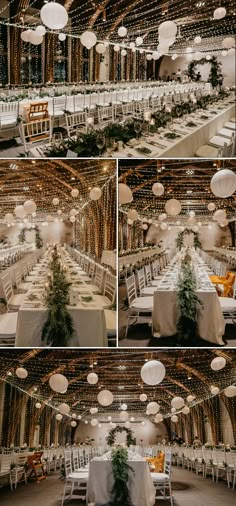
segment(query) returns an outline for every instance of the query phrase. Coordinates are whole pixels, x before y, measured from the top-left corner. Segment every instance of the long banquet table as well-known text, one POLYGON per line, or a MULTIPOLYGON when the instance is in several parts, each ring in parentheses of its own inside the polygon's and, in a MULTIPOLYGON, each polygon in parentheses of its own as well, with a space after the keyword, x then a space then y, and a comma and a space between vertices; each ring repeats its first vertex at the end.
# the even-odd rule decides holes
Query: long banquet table
MULTIPOLYGON (((219 298, 215 288, 209 278, 203 259, 196 253, 192 253, 194 261, 194 265, 197 269, 197 288, 196 292, 198 297, 203 304, 203 307, 198 304, 197 313, 197 318, 199 335, 202 339, 215 344, 224 345, 222 338, 225 331, 225 323, 221 309, 219 298)), ((177 283, 179 271, 179 262, 181 257, 178 253, 172 260, 165 274, 158 285, 154 295, 152 321, 153 335, 157 337, 174 336, 177 332, 177 323, 180 313, 178 302, 177 283)))
MULTIPOLYGON (((112 472, 112 461, 111 461, 109 452, 101 457, 96 457, 90 461, 89 466, 88 493, 88 503, 94 503, 97 505, 107 505, 110 503, 112 487, 114 483, 112 472)), ((134 455, 129 454, 128 461, 128 465, 130 465, 134 472, 129 471, 128 487, 130 492, 131 502, 133 506, 153 506, 155 503, 155 491, 148 465, 144 458, 138 455, 134 455)))

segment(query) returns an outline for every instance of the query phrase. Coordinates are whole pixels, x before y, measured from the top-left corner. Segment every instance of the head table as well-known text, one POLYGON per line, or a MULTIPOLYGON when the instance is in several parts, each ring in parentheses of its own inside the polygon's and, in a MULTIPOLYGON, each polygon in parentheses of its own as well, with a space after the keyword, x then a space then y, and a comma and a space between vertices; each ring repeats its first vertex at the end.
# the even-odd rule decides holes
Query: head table
MULTIPOLYGON (((128 485, 132 506, 154 506, 155 502, 155 489, 152 480, 148 464, 143 457, 136 453, 129 451, 128 464, 133 470, 129 470, 129 476, 128 485)), ((89 466, 88 492, 88 503, 94 503, 97 505, 108 505, 111 498, 111 492, 114 482, 112 472, 111 452, 108 452, 100 457, 96 457, 90 461, 89 466)))

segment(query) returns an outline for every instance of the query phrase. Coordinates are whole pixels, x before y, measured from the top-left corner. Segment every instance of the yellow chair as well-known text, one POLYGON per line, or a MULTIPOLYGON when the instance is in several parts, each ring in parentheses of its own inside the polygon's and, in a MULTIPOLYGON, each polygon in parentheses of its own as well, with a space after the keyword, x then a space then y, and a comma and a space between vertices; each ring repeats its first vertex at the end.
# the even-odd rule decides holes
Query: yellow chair
POLYGON ((149 458, 145 458, 146 461, 151 464, 155 466, 155 471, 152 471, 158 473, 163 473, 164 467, 164 453, 162 452, 160 452, 157 457, 149 458))

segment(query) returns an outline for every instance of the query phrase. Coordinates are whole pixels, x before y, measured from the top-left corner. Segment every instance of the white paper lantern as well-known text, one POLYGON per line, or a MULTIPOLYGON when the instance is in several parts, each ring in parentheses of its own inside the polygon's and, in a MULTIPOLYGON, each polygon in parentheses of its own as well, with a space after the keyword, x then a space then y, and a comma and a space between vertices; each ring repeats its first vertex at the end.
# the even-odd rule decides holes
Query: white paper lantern
POLYGON ((141 377, 144 383, 151 386, 156 385, 162 382, 165 376, 165 368, 163 364, 159 361, 155 360, 150 360, 145 363, 142 367, 141 372, 141 377))
POLYGON ((93 427, 96 427, 98 424, 98 420, 94 418, 95 419, 90 420, 92 421, 90 422, 93 427))
POLYGON ((52 202, 54 206, 57 206, 59 203, 59 199, 57 198, 53 198, 53 201, 52 202))
POLYGON ((130 43, 130 47, 131 49, 135 48, 135 43, 133 42, 130 43))
POLYGON ((171 418, 171 421, 175 423, 179 422, 178 421, 178 419, 177 415, 173 415, 171 418))
POLYGON ((97 41, 97 37, 96 36, 92 31, 88 30, 84 32, 83 33, 80 38, 80 40, 81 44, 87 48, 87 49, 91 49, 95 45, 97 41))
POLYGON ((126 27, 122 26, 120 28, 119 26, 118 33, 119 37, 126 37, 127 33, 127 31, 126 27))
POLYGON ((106 49, 106 47, 103 43, 99 43, 95 46, 97 47, 95 48, 97 53, 100 54, 101 54, 105 53, 106 49))
POLYGON ((76 219, 75 216, 70 216, 70 221, 71 223, 75 223, 76 219))
POLYGON ((77 212, 78 211, 74 208, 73 207, 70 211, 70 215, 72 216, 76 216, 77 212))
POLYGON ((130 203, 133 199, 132 191, 131 190, 127 185, 123 183, 119 183, 118 188, 119 200, 119 204, 123 204, 130 203))
POLYGON ((206 54, 206 58, 208 61, 211 60, 212 56, 208 54, 207 56, 206 54))
POLYGON ((23 206, 26 213, 27 214, 31 214, 36 211, 37 207, 36 203, 32 200, 27 200, 24 204, 24 206, 23 206))
POLYGON ((148 61, 152 60, 152 54, 147 54, 146 58, 148 61))
POLYGON ((176 409, 181 409, 184 405, 185 403, 183 398, 178 396, 174 397, 171 401, 171 406, 176 409))
POLYGON ((192 229, 194 232, 198 232, 199 228, 198 225, 194 225, 192 228, 192 229))
POLYGON ((52 390, 58 393, 61 393, 66 391, 68 387, 68 381, 66 377, 63 375, 58 373, 53 375, 52 375, 49 380, 49 384, 52 390))
POLYGON ((190 413, 190 408, 188 406, 184 406, 182 410, 182 413, 185 414, 185 415, 190 413))
POLYGON ((16 206, 14 211, 15 215, 19 218, 23 218, 21 219, 25 218, 26 214, 25 210, 23 206, 24 205, 18 205, 20 206, 16 206))
POLYGON ((61 421, 63 417, 59 412, 57 415, 56 413, 56 420, 61 421))
POLYGON ((69 413, 70 411, 70 407, 69 405, 65 403, 61 403, 58 407, 59 410, 61 414, 65 415, 69 413))
POLYGON ((227 169, 223 169, 221 170, 216 172, 212 178, 211 181, 210 185, 212 193, 216 196, 222 198, 226 198, 232 196, 233 194, 236 190, 236 174, 231 170, 227 169))
POLYGON ((28 375, 28 373, 26 369, 22 367, 18 367, 15 372, 16 372, 16 376, 21 379, 25 379, 28 375))
POLYGON ((43 36, 42 36, 38 33, 36 31, 32 30, 29 34, 28 39, 30 43, 34 45, 38 45, 42 43, 43 41, 43 36))
POLYGON ((192 47, 187 47, 186 50, 186 54, 188 54, 192 53, 193 49, 192 51, 192 47))
POLYGON ((41 22, 49 28, 55 30, 59 30, 65 27, 68 22, 68 12, 63 6, 56 2, 50 2, 45 4, 42 8, 40 12, 41 22))
POLYGON ((196 398, 192 395, 188 395, 187 398, 187 402, 190 402, 188 403, 194 402, 192 401, 196 398))
POLYGON ((161 230, 163 231, 167 230, 168 227, 166 223, 161 223, 160 226, 161 230))
POLYGON ((127 408, 127 403, 126 405, 125 403, 121 405, 121 409, 124 411, 126 411, 128 407, 127 408))
POLYGON ((198 53, 197 51, 194 55, 194 59, 197 61, 200 61, 202 59, 203 55, 202 53, 198 51, 198 53))
POLYGON ((226 364, 226 360, 225 358, 220 356, 215 358, 211 361, 211 367, 214 371, 218 371, 224 368, 226 364))
POLYGON ((36 408, 39 409, 40 409, 42 405, 41 404, 40 402, 37 402, 35 405, 36 408))
POLYGON ((100 405, 105 406, 105 407, 111 405, 114 399, 114 397, 112 393, 108 390, 104 390, 100 391, 97 397, 97 399, 100 405))
POLYGON ((156 423, 159 423, 163 421, 163 415, 161 413, 157 413, 154 419, 155 424, 156 423))
POLYGON ((14 217, 12 213, 6 213, 4 217, 5 222, 9 223, 9 224, 13 222, 14 222, 14 217))
POLYGON ((108 416, 107 419, 109 422, 113 419, 112 418, 111 416, 108 416))
POLYGON ((191 53, 185 55, 185 59, 188 61, 192 61, 194 57, 195 56, 191 53))
POLYGON ((142 395, 141 393, 139 398, 141 402, 143 402, 147 401, 147 395, 143 393, 142 395))
POLYGON ((217 394, 221 391, 220 390, 218 387, 212 386, 210 390, 213 395, 219 395, 217 394))
POLYGON ((92 188, 89 194, 89 195, 91 199, 92 200, 96 201, 100 199, 102 195, 102 192, 100 188, 99 187, 96 187, 92 188))
POLYGON ((143 38, 139 36, 139 37, 136 38, 136 44, 137 46, 141 46, 143 43, 143 38))
POLYGON ((148 402, 147 408, 150 413, 151 414, 155 414, 159 411, 160 407, 157 402, 150 402, 149 404, 148 402))
POLYGON ((148 229, 148 225, 147 224, 143 224, 142 227, 143 230, 147 230, 148 229))
POLYGON ((162 213, 161 215, 160 213, 159 220, 159 221, 163 221, 167 218, 167 214, 166 213, 162 213))
POLYGON ((127 216, 130 220, 135 221, 138 219, 138 214, 136 210, 134 209, 130 209, 128 212, 127 216))
POLYGON ((229 386, 224 390, 224 394, 228 397, 232 397, 236 396, 236 387, 235 385, 231 385, 229 386))
POLYGON ((181 204, 178 200, 174 199, 171 199, 167 201, 165 205, 165 209, 168 215, 174 216, 178 215, 181 211, 181 204))
POLYGON ((194 42, 197 44, 201 43, 202 40, 200 36, 196 36, 194 39, 194 42))
POLYGON ((79 193, 79 190, 77 189, 72 189, 71 192, 71 196, 74 198, 78 197, 79 193))
POLYGON ((195 212, 194 211, 190 211, 189 214, 190 217, 195 217, 195 212))
POLYGON ((120 48, 121 47, 117 44, 115 44, 113 48, 115 52, 119 52, 120 48))
POLYGON ((164 186, 160 183, 156 182, 158 183, 154 183, 152 187, 152 191, 155 196, 160 196, 164 194, 164 186))
POLYGON ((134 416, 133 418, 132 416, 130 419, 131 422, 134 422, 135 420, 134 416))
POLYGON ((176 408, 171 407, 173 408, 171 408, 171 413, 175 414, 174 413, 176 412, 176 408))
POLYGON ((77 426, 77 422, 76 421, 72 421, 70 425, 72 426, 70 427, 76 427, 77 426))
POLYGON ((58 36, 59 41, 63 42, 64 41, 66 40, 66 34, 64 33, 60 33, 58 36))
POLYGON ((213 18, 217 20, 219 20, 225 17, 226 15, 226 9, 224 7, 220 7, 216 9, 215 9, 213 14, 213 18))
POLYGON ((228 54, 230 55, 232 55, 230 54, 235 55, 235 49, 236 48, 232 47, 228 50, 228 54))
POLYGON ((215 211, 214 216, 213 215, 214 220, 218 221, 218 222, 226 219, 226 211, 222 209, 217 209, 219 210, 215 211))
POLYGON ((129 429, 131 425, 129 421, 126 421, 125 424, 125 428, 129 429))
POLYGON ((235 42, 235 39, 232 37, 226 37, 222 42, 222 46, 228 49, 228 48, 232 48, 230 47, 234 46, 235 42))
POLYGON ((143 426, 145 426, 145 421, 142 421, 141 424, 143 426))
POLYGON ((215 209, 215 204, 213 203, 209 203, 207 207, 209 211, 214 211, 215 209))
POLYGON ((121 411, 119 416, 121 421, 124 422, 128 421, 129 415, 127 411, 121 411))
POLYGON ((123 50, 122 48, 121 53, 122 56, 126 56, 127 54, 127 52, 124 48, 123 50))
POLYGON ((116 428, 116 423, 111 422, 110 424, 112 429, 116 428))
POLYGON ((227 50, 223 50, 221 53, 222 56, 227 56, 228 52, 227 50))
POLYGON ((21 35, 21 39, 25 42, 29 42, 29 39, 30 33, 33 31, 29 29, 27 30, 22 32, 21 35))
POLYGON ((166 21, 162 23, 161 23, 158 29, 159 33, 160 36, 165 39, 168 39, 172 37, 175 37, 177 33, 177 25, 172 21, 166 21))
POLYGON ((88 374, 87 379, 88 383, 92 385, 93 385, 97 384, 98 380, 98 375, 96 373, 92 372, 88 374))
POLYGON ((93 415, 97 413, 98 412, 98 408, 94 407, 90 408, 90 413, 93 415))
POLYGON ((40 25, 38 25, 35 30, 40 36, 44 36, 46 34, 46 30, 44 26, 40 25))
POLYGON ((71 417, 74 419, 76 418, 76 413, 72 413, 71 417))

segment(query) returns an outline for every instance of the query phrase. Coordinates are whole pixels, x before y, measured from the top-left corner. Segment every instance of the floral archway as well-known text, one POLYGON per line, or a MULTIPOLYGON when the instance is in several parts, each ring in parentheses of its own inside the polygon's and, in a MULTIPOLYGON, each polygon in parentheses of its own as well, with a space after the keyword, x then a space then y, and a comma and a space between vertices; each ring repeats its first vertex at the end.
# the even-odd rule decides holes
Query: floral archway
POLYGON ((198 233, 191 229, 186 228, 186 229, 179 233, 176 240, 176 246, 180 251, 184 245, 184 239, 185 235, 193 234, 194 238, 193 239, 193 245, 195 249, 200 248, 201 248, 201 242, 200 242, 198 233))
POLYGON ((134 445, 136 444, 136 440, 134 436, 134 434, 132 430, 125 427, 117 426, 109 432, 108 436, 106 438, 107 443, 109 446, 113 446, 115 443, 115 439, 117 434, 119 433, 126 432, 126 443, 129 448, 130 445, 134 445))
POLYGON ((211 66, 210 72, 209 75, 208 80, 211 84, 213 88, 216 88, 219 84, 223 84, 223 77, 222 72, 221 63, 217 61, 217 59, 214 55, 209 61, 207 58, 203 58, 199 61, 195 60, 191 61, 188 66, 187 73, 188 77, 193 81, 196 81, 197 79, 196 67, 199 65, 210 64, 211 66))
POLYGON ((26 232, 28 232, 34 230, 35 232, 35 240, 36 248, 39 249, 43 247, 43 241, 40 232, 39 228, 37 225, 34 227, 27 228, 27 227, 22 228, 18 237, 20 245, 26 242, 26 232))

